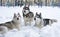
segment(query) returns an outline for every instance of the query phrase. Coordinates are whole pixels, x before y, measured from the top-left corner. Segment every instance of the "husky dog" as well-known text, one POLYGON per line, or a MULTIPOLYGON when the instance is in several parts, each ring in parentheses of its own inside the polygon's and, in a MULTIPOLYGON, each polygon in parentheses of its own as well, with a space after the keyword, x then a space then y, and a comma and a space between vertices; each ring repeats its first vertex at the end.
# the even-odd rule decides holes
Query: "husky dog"
POLYGON ((14 16, 12 20, 12 21, 7 22, 5 23, 1 23, 0 26, 0 32, 1 34, 6 32, 7 29, 8 31, 14 29, 15 28, 19 30, 20 30, 20 19, 21 17, 19 13, 18 14, 17 16, 14 12, 14 16))
POLYGON ((33 20, 34 15, 33 12, 30 11, 29 6, 30 5, 25 5, 22 11, 23 12, 23 16, 25 24, 26 26, 27 24, 31 25, 31 23, 33 20))
POLYGON ((39 15, 36 11, 36 14, 34 18, 35 22, 35 25, 33 26, 36 26, 40 28, 42 27, 42 21, 41 12, 39 15))
POLYGON ((36 13, 36 15, 34 19, 35 21, 35 26, 39 27, 40 28, 45 27, 43 26, 54 24, 52 23, 57 22, 57 20, 55 19, 46 19, 48 18, 44 19, 42 17, 40 12, 40 14, 36 13))

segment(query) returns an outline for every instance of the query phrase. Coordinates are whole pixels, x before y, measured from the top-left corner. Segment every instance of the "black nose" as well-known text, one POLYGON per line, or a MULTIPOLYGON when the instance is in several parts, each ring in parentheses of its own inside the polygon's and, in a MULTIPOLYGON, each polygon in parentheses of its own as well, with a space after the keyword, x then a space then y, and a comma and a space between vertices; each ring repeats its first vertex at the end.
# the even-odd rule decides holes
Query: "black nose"
POLYGON ((19 20, 19 18, 16 19, 19 20))
POLYGON ((24 12, 26 12, 25 10, 24 12))

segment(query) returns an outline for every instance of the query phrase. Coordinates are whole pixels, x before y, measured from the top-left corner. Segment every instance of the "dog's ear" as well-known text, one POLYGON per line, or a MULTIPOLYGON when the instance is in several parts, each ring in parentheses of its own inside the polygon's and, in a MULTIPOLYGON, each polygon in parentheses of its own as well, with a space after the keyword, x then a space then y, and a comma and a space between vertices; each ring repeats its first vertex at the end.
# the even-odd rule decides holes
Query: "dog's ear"
POLYGON ((14 19, 16 17, 16 13, 14 13, 14 19))
POLYGON ((40 15, 41 17, 41 12, 40 15))
POLYGON ((21 17, 20 13, 18 13, 18 16, 21 17))
POLYGON ((40 16, 40 18, 42 18, 41 13, 39 14, 40 16))

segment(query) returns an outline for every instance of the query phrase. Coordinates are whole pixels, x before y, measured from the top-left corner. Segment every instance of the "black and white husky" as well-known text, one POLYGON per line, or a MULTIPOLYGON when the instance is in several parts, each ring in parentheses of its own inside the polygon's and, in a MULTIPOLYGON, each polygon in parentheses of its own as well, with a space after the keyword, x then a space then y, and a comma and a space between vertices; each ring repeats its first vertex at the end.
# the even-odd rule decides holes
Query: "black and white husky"
POLYGON ((31 25, 31 23, 34 19, 34 15, 33 12, 31 12, 28 5, 24 7, 22 13, 23 11, 23 16, 25 24, 26 25, 31 25))
POLYGON ((43 26, 54 24, 52 23, 57 22, 57 20, 55 19, 51 19, 45 18, 47 19, 42 18, 41 13, 40 14, 36 13, 36 16, 34 18, 35 22, 35 26, 39 27, 40 28, 45 27, 43 26))

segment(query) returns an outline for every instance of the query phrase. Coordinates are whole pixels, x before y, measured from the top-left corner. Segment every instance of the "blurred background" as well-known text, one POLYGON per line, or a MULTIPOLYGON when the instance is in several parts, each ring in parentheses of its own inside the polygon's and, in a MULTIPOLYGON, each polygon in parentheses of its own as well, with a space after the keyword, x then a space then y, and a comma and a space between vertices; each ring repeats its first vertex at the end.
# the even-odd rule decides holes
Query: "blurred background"
POLYGON ((0 0, 0 6, 22 6, 27 3, 30 5, 34 5, 35 7, 35 5, 40 6, 59 6, 60 8, 60 0, 0 0))

